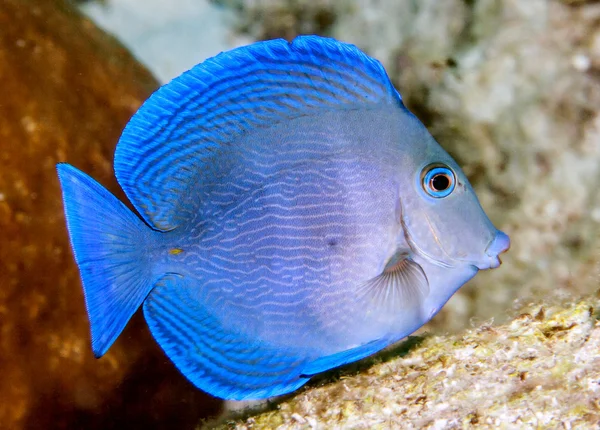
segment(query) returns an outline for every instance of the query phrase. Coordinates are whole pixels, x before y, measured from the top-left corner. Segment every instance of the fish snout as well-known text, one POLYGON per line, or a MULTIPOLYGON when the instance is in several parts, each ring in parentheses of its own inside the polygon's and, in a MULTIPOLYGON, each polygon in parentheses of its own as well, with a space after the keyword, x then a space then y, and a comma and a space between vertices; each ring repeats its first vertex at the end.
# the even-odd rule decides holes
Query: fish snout
POLYGON ((508 235, 503 232, 498 230, 492 241, 488 245, 485 252, 487 261, 481 266, 480 265, 479 269, 491 269, 496 268, 500 266, 501 262, 499 255, 507 251, 510 247, 510 239, 508 235))

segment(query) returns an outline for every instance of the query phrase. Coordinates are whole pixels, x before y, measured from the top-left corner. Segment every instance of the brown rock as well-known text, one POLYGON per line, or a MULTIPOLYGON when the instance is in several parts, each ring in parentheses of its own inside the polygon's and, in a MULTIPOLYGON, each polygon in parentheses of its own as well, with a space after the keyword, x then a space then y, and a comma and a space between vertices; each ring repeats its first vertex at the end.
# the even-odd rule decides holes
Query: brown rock
POLYGON ((0 369, 0 428, 114 428, 131 422, 144 427, 182 427, 218 410, 220 404, 193 387, 175 369, 152 339, 141 317, 137 316, 104 358, 95 361, 90 348, 89 329, 78 273, 68 244, 55 165, 58 161, 68 161, 90 174, 122 197, 112 173, 112 154, 122 128, 139 105, 157 86, 156 81, 119 43, 99 30, 63 1, 3 0, 0 4, 0 369))

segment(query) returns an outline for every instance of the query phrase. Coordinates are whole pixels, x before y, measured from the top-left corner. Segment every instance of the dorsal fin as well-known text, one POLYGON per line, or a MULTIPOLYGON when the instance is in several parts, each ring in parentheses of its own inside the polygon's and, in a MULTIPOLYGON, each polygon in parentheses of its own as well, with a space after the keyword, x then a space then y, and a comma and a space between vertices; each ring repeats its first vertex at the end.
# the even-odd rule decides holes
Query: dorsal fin
POLYGON ((159 89, 143 104, 127 125, 117 146, 115 157, 115 174, 128 197, 146 221, 158 229, 167 230, 175 228, 181 221, 177 208, 177 202, 191 184, 201 185, 207 167, 221 154, 234 144, 237 137, 253 129, 271 126, 283 120, 308 115, 315 115, 318 110, 354 109, 383 104, 401 105, 401 97, 393 87, 382 65, 366 55, 353 45, 315 36, 302 36, 290 43, 282 39, 260 42, 220 54, 196 66, 159 89))

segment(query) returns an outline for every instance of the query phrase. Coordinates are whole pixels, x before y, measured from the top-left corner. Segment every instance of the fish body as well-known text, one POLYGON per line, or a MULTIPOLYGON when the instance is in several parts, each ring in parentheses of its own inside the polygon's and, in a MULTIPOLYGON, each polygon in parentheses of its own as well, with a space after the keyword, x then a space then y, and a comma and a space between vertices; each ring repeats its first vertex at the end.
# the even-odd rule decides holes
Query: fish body
POLYGON ((305 384, 314 374, 366 357, 412 333, 434 316, 454 292, 480 270, 499 266, 498 255, 509 247, 509 237, 496 229, 485 215, 468 181, 454 160, 440 147, 417 118, 406 109, 382 66, 352 45, 314 36, 303 36, 290 43, 282 40, 265 41, 224 53, 201 64, 159 89, 130 120, 117 146, 114 165, 118 181, 141 216, 141 220, 94 180, 68 164, 57 165, 69 234, 82 279, 91 328, 93 352, 101 357, 122 331, 132 314, 141 306, 153 336, 180 371, 198 387, 218 397, 237 400, 263 398, 290 392, 305 384))

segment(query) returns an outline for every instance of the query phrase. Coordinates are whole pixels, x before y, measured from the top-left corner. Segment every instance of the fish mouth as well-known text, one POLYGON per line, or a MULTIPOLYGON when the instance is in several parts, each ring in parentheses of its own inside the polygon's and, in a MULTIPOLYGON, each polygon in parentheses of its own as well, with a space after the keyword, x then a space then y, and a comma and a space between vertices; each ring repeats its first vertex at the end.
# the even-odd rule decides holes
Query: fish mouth
POLYGON ((488 245, 485 252, 486 257, 482 263, 475 265, 479 270, 493 269, 498 267, 503 263, 499 255, 509 250, 511 244, 509 236, 504 233, 504 232, 497 230, 495 235, 488 245))
POLYGON ((502 264, 502 259, 498 256, 490 258, 490 259, 487 264, 480 264, 475 266, 480 270, 483 270, 494 269, 498 267, 502 264))

